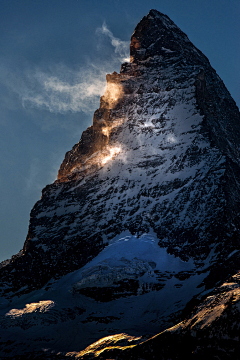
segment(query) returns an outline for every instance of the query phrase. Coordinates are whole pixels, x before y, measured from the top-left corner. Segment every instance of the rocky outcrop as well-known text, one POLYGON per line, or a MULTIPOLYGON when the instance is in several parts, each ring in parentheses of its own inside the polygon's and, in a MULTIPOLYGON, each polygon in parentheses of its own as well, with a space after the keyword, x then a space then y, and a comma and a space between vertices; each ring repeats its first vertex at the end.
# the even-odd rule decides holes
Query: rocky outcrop
POLYGON ((205 295, 205 299, 198 299, 199 305, 196 306, 188 318, 171 328, 147 340, 141 342, 132 346, 129 344, 124 347, 119 347, 113 343, 109 346, 101 347, 101 352, 98 356, 99 347, 96 345, 90 352, 82 351, 82 359, 87 359, 98 358, 103 360, 108 358, 117 359, 145 360, 150 359, 180 359, 184 358, 194 360, 202 359, 204 357, 224 360, 229 359, 237 360, 239 356, 240 298, 240 278, 239 274, 235 274, 224 283, 209 294, 205 295))

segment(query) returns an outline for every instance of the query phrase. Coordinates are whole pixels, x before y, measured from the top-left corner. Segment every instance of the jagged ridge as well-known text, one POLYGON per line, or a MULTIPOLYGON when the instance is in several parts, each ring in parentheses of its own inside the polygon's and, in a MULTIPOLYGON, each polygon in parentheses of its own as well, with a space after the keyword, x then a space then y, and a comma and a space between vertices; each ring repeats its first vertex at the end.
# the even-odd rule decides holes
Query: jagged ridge
MULTIPOLYGON (((132 312, 126 304, 131 296, 134 304, 142 304, 136 319, 151 320, 151 329, 144 326, 146 333, 156 327, 160 330, 167 327, 179 317, 179 313, 194 294, 209 288, 237 270, 239 261, 231 262, 233 252, 237 252, 239 247, 239 200, 240 194, 239 147, 240 117, 238 108, 220 78, 211 67, 207 58, 192 44, 184 33, 166 16, 153 9, 137 26, 132 36, 130 48, 131 62, 122 65, 120 74, 107 75, 107 89, 100 102, 100 107, 94 114, 93 125, 84 132, 80 140, 66 156, 60 168, 57 181, 43 190, 42 199, 36 203, 31 213, 29 232, 22 252, 3 264, 0 270, 3 296, 7 299, 47 286, 35 294, 29 294, 30 300, 51 288, 50 296, 57 297, 59 289, 63 289, 76 309, 75 301, 83 303, 86 296, 94 305, 99 316, 92 316, 90 304, 80 309, 81 322, 88 325, 88 334, 93 334, 90 322, 98 322, 98 330, 108 334, 132 312), (115 245, 117 257, 121 235, 125 241, 152 246, 149 236, 150 231, 154 236, 154 246, 160 247, 167 266, 163 271, 157 262, 144 258, 146 252, 139 252, 137 258, 132 257, 114 258, 118 262, 113 266, 110 254, 115 245), (146 298, 161 298, 168 288, 179 288, 179 300, 167 314, 155 304, 147 318, 141 311, 147 308, 146 298), (171 266, 174 256, 182 264, 192 264, 186 271, 174 271, 171 266), (114 300, 127 307, 121 315, 115 308, 114 300), (186 286, 194 292, 184 297, 180 286, 186 286), (110 326, 101 325, 110 309, 112 314, 109 320, 110 326)), ((59 305, 59 314, 65 314, 64 305, 59 305)), ((128 325, 140 329, 138 322, 128 325)), ((89 340, 86 336, 81 345, 89 340)), ((24 313, 26 303, 21 305, 24 313)))

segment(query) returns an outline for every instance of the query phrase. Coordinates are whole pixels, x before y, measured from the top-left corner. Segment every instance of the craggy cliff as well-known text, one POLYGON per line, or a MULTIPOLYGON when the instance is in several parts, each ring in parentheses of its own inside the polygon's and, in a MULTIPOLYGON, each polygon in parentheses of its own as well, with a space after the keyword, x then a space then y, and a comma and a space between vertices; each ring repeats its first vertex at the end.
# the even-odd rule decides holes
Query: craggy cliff
POLYGON ((237 354, 238 324, 233 326, 231 320, 234 316, 238 319, 239 283, 237 272, 240 266, 239 254, 240 202, 240 114, 235 102, 208 60, 167 16, 153 9, 138 24, 131 38, 129 62, 122 64, 120 73, 107 74, 107 88, 93 117, 93 125, 83 132, 81 139, 66 155, 60 167, 57 180, 43 189, 41 198, 32 209, 28 234, 22 251, 0 265, 2 306, 0 324, 3 330, 0 334, 5 358, 16 356, 40 358, 44 347, 46 358, 87 357, 140 359, 157 358, 176 359, 191 338, 188 357, 196 359, 209 347, 215 356, 222 338, 226 339, 220 358, 225 360, 224 349, 232 348, 237 354), (176 354, 170 345, 173 340, 181 350, 176 354), (103 340, 90 346, 102 336, 103 340))

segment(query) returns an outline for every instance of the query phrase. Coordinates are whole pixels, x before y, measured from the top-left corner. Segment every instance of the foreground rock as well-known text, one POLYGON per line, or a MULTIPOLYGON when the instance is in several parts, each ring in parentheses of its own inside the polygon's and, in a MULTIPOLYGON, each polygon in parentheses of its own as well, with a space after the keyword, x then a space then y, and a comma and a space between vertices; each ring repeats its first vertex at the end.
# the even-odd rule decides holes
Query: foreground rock
POLYGON ((196 306, 190 316, 182 322, 154 337, 137 345, 129 345, 124 347, 120 347, 114 344, 110 344, 105 345, 105 349, 97 346, 87 349, 80 354, 75 354, 75 358, 81 355, 81 359, 110 359, 129 359, 133 360, 154 359, 191 359, 195 360, 205 358, 210 359, 231 359, 235 360, 239 359, 239 352, 240 348, 239 344, 240 326, 240 275, 236 274, 216 289, 196 306))

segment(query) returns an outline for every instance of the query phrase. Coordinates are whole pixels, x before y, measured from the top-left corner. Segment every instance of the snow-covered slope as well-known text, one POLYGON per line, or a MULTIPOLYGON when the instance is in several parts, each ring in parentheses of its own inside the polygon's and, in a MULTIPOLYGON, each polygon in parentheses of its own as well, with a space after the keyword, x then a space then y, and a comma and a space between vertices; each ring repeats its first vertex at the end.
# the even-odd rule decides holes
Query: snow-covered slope
POLYGON ((192 260, 185 262, 168 253, 157 245, 158 240, 155 233, 145 234, 138 238, 129 234, 124 234, 113 239, 110 244, 91 261, 82 268, 61 278, 57 281, 52 279, 46 286, 41 289, 20 297, 15 296, 10 303, 2 304, 0 312, 1 340, 4 344, 11 340, 5 354, 11 357, 21 353, 39 352, 43 348, 49 349, 47 353, 52 351, 56 352, 80 351, 103 336, 126 331, 132 336, 140 338, 154 334, 174 323, 177 313, 182 310, 188 301, 202 290, 200 286, 207 274, 204 270, 197 272, 192 260))
POLYGON ((107 88, 94 115, 93 125, 84 132, 79 142, 66 155, 60 168, 57 181, 43 189, 42 198, 35 205, 31 212, 29 231, 22 251, 9 261, 2 263, 0 270, 3 308, 1 323, 7 334, 15 340, 20 328, 33 342, 32 336, 46 332, 45 345, 36 339, 32 344, 62 351, 72 350, 69 340, 77 352, 99 338, 99 334, 104 336, 122 331, 134 336, 156 333, 174 323, 186 304, 195 295, 214 287, 218 281, 236 270, 237 264, 231 261, 239 249, 239 234, 240 172, 239 163, 240 131, 240 114, 234 101, 206 57, 192 44, 184 33, 165 15, 153 10, 139 22, 132 36, 130 48, 131 62, 122 64, 121 72, 107 75, 107 88), (65 340, 62 332, 67 328, 69 336, 65 340), (23 329, 25 321, 31 325, 29 329, 23 329), (39 315, 32 318, 31 308, 39 315), (55 322, 46 330, 51 321, 55 322), (13 310, 14 303, 18 311, 13 310), (7 304, 13 298, 13 303, 7 304))

